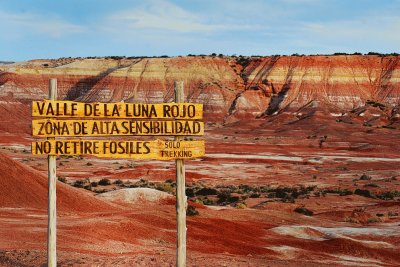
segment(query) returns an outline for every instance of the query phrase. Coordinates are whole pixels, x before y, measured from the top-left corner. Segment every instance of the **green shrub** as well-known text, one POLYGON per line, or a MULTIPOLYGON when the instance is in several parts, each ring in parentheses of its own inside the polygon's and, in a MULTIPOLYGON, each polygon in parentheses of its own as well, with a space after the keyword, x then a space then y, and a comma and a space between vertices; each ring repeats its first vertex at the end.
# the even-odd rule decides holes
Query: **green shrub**
POLYGON ((213 200, 206 197, 206 198, 203 199, 203 204, 206 205, 213 205, 214 203, 214 201, 213 200))
POLYGON ((189 216, 194 216, 199 215, 199 213, 194 206, 189 205, 187 209, 186 214, 189 216))
POLYGON ((363 174, 362 176, 361 174, 360 180, 371 180, 371 177, 369 175, 363 174))
POLYGON ((58 181, 65 183, 67 183, 67 179, 65 177, 61 176, 59 176, 58 179, 58 181))
POLYGON ((367 219, 367 223, 376 223, 380 222, 379 218, 373 217, 367 219))
POLYGON ((201 188, 201 189, 196 191, 195 194, 196 195, 206 196, 211 195, 215 195, 219 194, 219 191, 217 189, 204 187, 205 188, 201 188))
POLYGON ((102 193, 108 192, 109 191, 105 189, 102 189, 98 190, 94 190, 94 192, 99 194, 102 193))
POLYGON ((110 180, 106 178, 102 178, 98 183, 98 185, 106 186, 111 184, 110 180))
POLYGON ((172 185, 168 183, 161 183, 156 186, 156 189, 162 191, 172 194, 174 194, 175 190, 174 187, 170 186, 172 185))
POLYGON ((313 211, 310 210, 304 207, 299 207, 294 210, 294 211, 301 214, 308 216, 313 216, 313 211))
POLYGON ((396 217, 400 215, 396 212, 389 211, 388 213, 388 217, 396 217))
POLYGON ((238 203, 234 206, 238 209, 245 209, 247 207, 245 203, 239 202, 241 203, 238 203))
POLYGON ((220 204, 226 205, 232 203, 239 201, 239 197, 237 196, 232 196, 230 192, 228 191, 222 191, 217 195, 218 199, 217 203, 220 204))
POLYGON ((92 188, 91 184, 87 184, 89 185, 84 185, 84 187, 83 188, 90 191, 92 190, 92 188))
POLYGON ((354 194, 370 198, 374 198, 373 196, 369 190, 357 189, 354 192, 354 194))
POLYGON ((85 180, 76 180, 73 185, 75 187, 79 188, 83 188, 85 183, 85 180))
POLYGON ((195 196, 194 189, 192 188, 186 188, 185 192, 187 197, 194 197, 195 196))
POLYGON ((393 200, 395 197, 400 196, 400 192, 396 191, 386 191, 388 192, 384 192, 379 195, 378 194, 378 198, 382 199, 383 200, 393 200))
POLYGON ((351 217, 346 217, 344 221, 346 222, 353 223, 360 223, 358 219, 351 217))

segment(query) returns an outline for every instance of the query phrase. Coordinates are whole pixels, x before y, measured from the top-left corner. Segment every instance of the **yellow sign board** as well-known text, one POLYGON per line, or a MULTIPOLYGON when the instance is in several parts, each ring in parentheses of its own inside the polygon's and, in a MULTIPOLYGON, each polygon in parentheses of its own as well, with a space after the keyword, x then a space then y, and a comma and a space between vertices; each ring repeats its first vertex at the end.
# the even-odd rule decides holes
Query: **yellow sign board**
POLYGON ((117 118, 122 119, 126 118, 143 119, 184 119, 193 120, 202 119, 203 113, 203 104, 185 103, 172 103, 150 104, 128 103, 88 103, 68 101, 45 100, 43 101, 32 101, 32 116, 37 117, 51 117, 66 118, 70 117, 99 118, 117 118))
POLYGON ((199 136, 204 135, 204 123, 202 122, 190 120, 186 121, 180 120, 149 120, 145 121, 141 120, 65 120, 41 119, 32 121, 32 132, 33 136, 44 137, 71 136, 112 136, 135 135, 149 135, 158 136, 162 135, 166 136, 170 135, 179 136, 199 136))
POLYGON ((123 141, 117 140, 113 141, 95 140, 47 140, 43 141, 32 142, 32 154, 39 155, 90 155, 98 157, 118 158, 141 159, 172 160, 170 159, 184 159, 200 157, 205 155, 205 148, 204 141, 169 141, 163 140, 141 141, 123 141))

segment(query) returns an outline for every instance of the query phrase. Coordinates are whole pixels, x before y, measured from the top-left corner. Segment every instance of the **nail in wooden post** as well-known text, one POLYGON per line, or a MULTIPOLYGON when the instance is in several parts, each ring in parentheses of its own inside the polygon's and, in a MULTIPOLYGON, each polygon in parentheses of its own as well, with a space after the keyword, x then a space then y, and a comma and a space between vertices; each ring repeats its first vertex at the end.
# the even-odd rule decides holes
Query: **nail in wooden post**
MULTIPOLYGON (((48 158, 48 232, 47 247, 47 251, 48 267, 56 267, 57 263, 56 252, 56 183, 57 179, 56 176, 56 156, 49 155, 48 158)), ((49 79, 49 100, 57 100, 57 79, 49 79)), ((49 141, 55 138, 48 138, 49 141)))
MULTIPOLYGON (((176 266, 181 267, 186 267, 186 208, 187 200, 185 194, 185 167, 183 159, 176 159, 176 204, 177 226, 177 253, 176 266)), ((174 87, 175 91, 175 103, 184 103, 184 92, 183 81, 175 81, 174 87)), ((175 136, 175 141, 180 141, 184 138, 180 136, 175 136)))

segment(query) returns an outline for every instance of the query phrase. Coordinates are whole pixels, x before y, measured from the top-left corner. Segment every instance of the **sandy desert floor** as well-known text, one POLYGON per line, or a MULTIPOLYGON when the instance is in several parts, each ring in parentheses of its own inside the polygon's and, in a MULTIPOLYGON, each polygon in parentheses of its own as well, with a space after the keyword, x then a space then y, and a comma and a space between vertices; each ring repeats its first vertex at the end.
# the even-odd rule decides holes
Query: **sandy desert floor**
MULTIPOLYGON (((314 117, 294 124, 276 123, 280 118, 273 120, 256 120, 227 125, 208 125, 206 131, 206 146, 207 154, 204 158, 186 161, 186 180, 188 188, 193 188, 195 194, 189 198, 189 205, 194 207, 200 214, 187 217, 187 266, 400 266, 400 167, 398 130, 366 127, 341 123, 326 125, 324 119, 314 117), (204 194, 196 193, 199 188, 213 188, 220 192, 232 189, 231 198, 223 202, 220 195, 213 193, 207 196, 213 203, 206 203, 204 194), (312 216, 306 216, 304 211, 312 211, 312 216)), ((63 266, 89 265, 96 266, 175 266, 175 198, 172 191, 154 193, 154 189, 147 195, 137 195, 142 189, 131 185, 143 181, 156 187, 174 179, 174 162, 115 160, 90 157, 60 157, 57 161, 57 175, 66 179, 67 184, 61 182, 57 183, 57 237, 58 263, 63 266), (134 198, 125 197, 105 197, 96 190, 111 191, 122 187, 116 180, 120 180, 134 198), (77 181, 88 179, 94 183, 106 178, 110 180, 111 185, 94 187, 89 190, 72 186, 77 181)), ((5 266, 39 266, 46 263, 47 192, 47 162, 45 157, 31 156, 29 146, 30 136, 9 134, 1 136, 0 157, 1 178, 0 183, 0 265, 5 266)))

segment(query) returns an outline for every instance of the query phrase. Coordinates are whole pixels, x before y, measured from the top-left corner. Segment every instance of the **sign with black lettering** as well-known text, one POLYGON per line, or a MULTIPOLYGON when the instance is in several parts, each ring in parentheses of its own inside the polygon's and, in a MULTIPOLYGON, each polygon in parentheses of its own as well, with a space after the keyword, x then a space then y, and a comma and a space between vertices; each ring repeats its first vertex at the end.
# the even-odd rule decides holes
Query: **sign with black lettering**
POLYGON ((40 141, 32 142, 32 154, 39 155, 90 155, 98 157, 120 158, 141 159, 154 159, 159 160, 182 159, 197 158, 205 155, 205 148, 204 141, 167 141, 163 140, 141 141, 125 141, 117 140, 113 141, 95 140, 46 140, 44 141, 40 141))
POLYGON ((163 120, 149 120, 145 121, 141 120, 65 120, 41 119, 41 120, 32 120, 32 132, 33 136, 44 137, 73 136, 107 136, 112 135, 116 136, 131 135, 149 135, 158 136, 162 135, 167 136, 199 136, 204 135, 204 123, 202 122, 190 120, 185 121, 181 120, 163 120))
POLYGON ((202 119, 203 109, 203 104, 185 103, 172 103, 150 104, 126 103, 88 103, 68 101, 45 100, 43 101, 32 101, 32 116, 37 117, 53 117, 66 118, 68 117, 75 118, 79 117, 84 118, 118 118, 122 119, 126 118, 143 119, 182 119, 193 120, 202 119))

